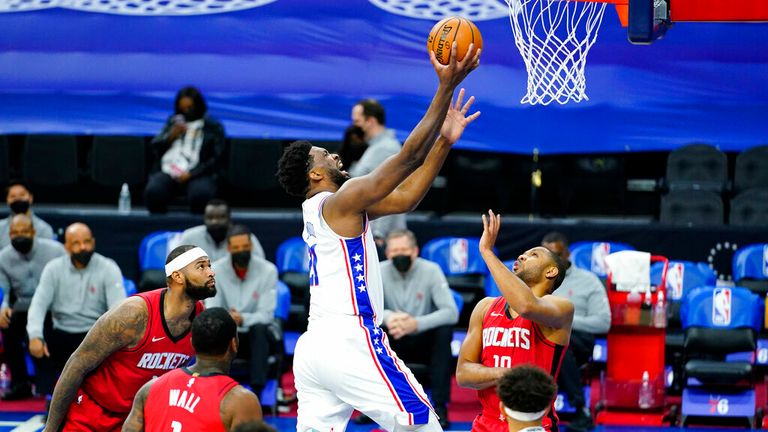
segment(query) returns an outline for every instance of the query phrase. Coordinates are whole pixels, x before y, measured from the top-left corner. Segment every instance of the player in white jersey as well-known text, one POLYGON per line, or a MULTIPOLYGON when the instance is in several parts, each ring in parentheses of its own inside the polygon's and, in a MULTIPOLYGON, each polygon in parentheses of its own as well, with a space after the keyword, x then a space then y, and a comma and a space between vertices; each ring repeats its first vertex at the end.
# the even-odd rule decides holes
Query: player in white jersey
POLYGON ((353 179, 343 170, 338 156, 304 141, 291 143, 279 161, 278 179, 288 193, 306 198, 303 204, 304 227, 303 236, 310 253, 310 312, 308 330, 300 338, 296 347, 293 367, 299 403, 297 431, 344 431, 354 408, 361 411, 388 430, 442 430, 422 388, 405 365, 391 350, 385 333, 381 329, 383 298, 378 256, 368 222, 380 216, 407 212, 415 208, 426 193, 440 169, 452 145, 458 140, 467 124, 479 116, 480 112, 467 116, 473 97, 462 106, 464 90, 460 91, 455 104, 450 104, 456 87, 479 63, 479 51, 471 47, 463 61, 456 61, 456 48, 454 44, 449 65, 441 65, 430 52, 430 57, 439 79, 439 86, 427 112, 408 137, 399 153, 389 158, 370 174, 353 179))

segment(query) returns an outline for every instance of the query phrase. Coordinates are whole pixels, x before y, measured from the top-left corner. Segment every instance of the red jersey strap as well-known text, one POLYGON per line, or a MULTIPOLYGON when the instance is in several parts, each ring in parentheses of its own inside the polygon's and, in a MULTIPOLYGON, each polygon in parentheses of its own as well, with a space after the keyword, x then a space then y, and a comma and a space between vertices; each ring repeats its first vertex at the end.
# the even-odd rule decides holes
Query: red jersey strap
POLYGON ((503 296, 500 296, 495 298, 491 305, 486 311, 483 318, 483 322, 485 323, 488 318, 489 315, 496 310, 500 302, 504 302, 504 300, 503 296))

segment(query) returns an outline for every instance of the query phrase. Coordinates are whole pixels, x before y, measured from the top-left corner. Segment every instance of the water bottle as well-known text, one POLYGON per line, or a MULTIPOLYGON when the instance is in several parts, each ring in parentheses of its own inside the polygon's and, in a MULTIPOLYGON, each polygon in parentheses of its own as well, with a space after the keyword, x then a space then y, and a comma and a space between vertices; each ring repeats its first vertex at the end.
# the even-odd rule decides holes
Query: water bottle
POLYGON ((5 396, 10 389, 11 381, 10 373, 6 364, 2 363, 0 366, 0 396, 5 396))
POLYGON ((634 290, 627 296, 627 304, 626 308, 625 313, 624 323, 628 325, 638 325, 640 320, 640 310, 641 296, 639 292, 634 290))
POLYGON ((644 371, 643 373, 641 386, 638 393, 638 404, 639 408, 644 409, 648 409, 653 405, 653 401, 654 397, 650 383, 649 375, 648 371, 644 371))
POLYGON ((119 197, 118 206, 118 212, 122 214, 130 213, 131 209, 131 197, 129 188, 127 183, 123 183, 119 197))
POLYGON ((657 301, 653 309, 653 326, 657 328, 663 328, 667 326, 666 307, 664 301, 664 295, 663 291, 660 291, 657 296, 657 301))

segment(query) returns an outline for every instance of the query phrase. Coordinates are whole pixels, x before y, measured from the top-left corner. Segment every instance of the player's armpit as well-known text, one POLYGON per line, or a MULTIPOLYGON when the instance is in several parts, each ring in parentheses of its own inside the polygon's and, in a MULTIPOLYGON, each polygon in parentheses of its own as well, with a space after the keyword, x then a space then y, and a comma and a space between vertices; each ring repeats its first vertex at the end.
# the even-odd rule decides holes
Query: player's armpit
POLYGON ((126 300, 115 308, 107 312, 98 319, 81 344, 68 360, 54 390, 45 431, 58 431, 64 420, 69 407, 85 376, 100 365, 109 355, 122 348, 136 344, 143 335, 148 320, 148 312, 145 302, 140 298, 134 297, 126 300))
POLYGON ((122 432, 142 432, 144 429, 144 408, 153 380, 144 385, 135 396, 132 409, 122 428, 122 432))
POLYGON ((220 405, 220 413, 222 422, 226 430, 232 430, 239 424, 252 421, 259 421, 263 420, 261 405, 257 396, 252 392, 239 385, 232 388, 223 398, 220 405))
POLYGON ((487 297, 480 301, 475 307, 472 313, 467 334, 462 344, 457 363, 456 378, 459 386, 472 389, 479 390, 496 385, 497 382, 503 372, 503 369, 484 366, 481 359, 482 351, 482 329, 483 320, 489 308, 494 300, 494 298, 487 297))

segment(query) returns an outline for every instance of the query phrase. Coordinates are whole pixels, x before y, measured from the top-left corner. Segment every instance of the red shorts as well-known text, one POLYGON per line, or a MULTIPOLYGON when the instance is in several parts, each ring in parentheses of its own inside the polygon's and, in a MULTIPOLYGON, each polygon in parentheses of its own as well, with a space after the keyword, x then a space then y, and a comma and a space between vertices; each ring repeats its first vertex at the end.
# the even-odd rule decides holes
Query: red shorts
POLYGON ((70 406, 61 431, 67 432, 94 431, 120 431, 129 413, 118 413, 107 410, 95 402, 86 394, 82 390, 78 390, 75 399, 70 406))

